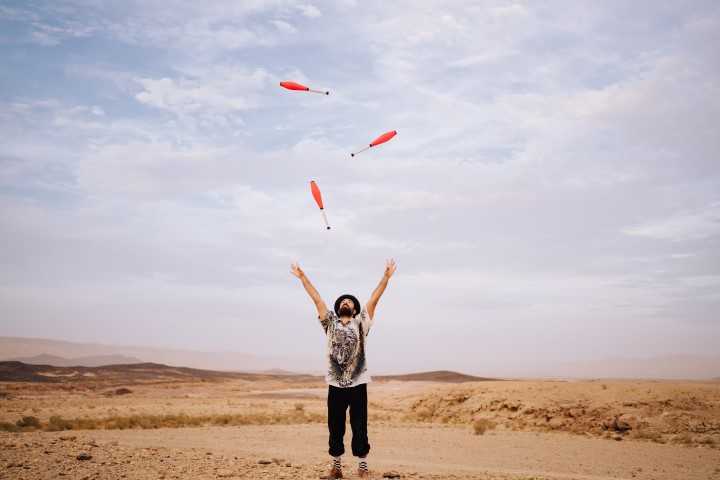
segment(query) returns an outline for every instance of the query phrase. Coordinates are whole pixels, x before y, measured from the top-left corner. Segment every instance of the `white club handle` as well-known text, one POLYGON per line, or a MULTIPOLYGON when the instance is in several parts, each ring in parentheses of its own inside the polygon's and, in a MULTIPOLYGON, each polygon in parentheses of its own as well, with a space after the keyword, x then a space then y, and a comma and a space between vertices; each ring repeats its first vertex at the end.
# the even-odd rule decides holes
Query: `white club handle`
POLYGON ((332 228, 329 225, 326 214, 324 210, 325 209, 321 209, 321 213, 326 226, 326 229, 329 230, 332 228))

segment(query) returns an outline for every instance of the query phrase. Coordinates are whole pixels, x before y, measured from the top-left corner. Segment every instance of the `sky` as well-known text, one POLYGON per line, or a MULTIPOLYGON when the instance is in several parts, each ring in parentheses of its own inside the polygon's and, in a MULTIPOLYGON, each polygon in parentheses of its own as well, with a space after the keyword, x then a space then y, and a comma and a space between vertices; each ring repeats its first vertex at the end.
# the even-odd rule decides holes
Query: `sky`
POLYGON ((288 268, 297 260, 328 303, 347 291, 366 301, 382 275, 386 258, 395 258, 399 267, 380 303, 367 345, 370 369, 386 372, 446 368, 481 374, 603 358, 718 353, 720 327, 720 4, 713 1, 452 1, 118 1, 0 1, 0 288, 0 335, 301 357, 322 356, 325 340, 312 303, 288 268), (312 178, 321 186, 332 231, 326 231, 308 188, 312 178), (279 89, 281 80, 296 80, 332 92, 328 97, 279 89), (348 154, 393 128, 399 134, 390 142, 352 159, 348 154))

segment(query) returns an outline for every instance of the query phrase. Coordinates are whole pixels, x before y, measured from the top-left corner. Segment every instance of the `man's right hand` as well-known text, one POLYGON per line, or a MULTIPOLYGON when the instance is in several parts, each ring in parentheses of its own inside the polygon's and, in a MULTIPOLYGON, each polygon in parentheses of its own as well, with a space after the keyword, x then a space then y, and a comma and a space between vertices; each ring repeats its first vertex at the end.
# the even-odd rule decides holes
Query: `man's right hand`
POLYGON ((327 307, 317 291, 306 276, 302 269, 300 267, 298 263, 293 263, 291 266, 291 273, 299 279, 301 280, 303 286, 313 301, 318 311, 319 318, 324 319, 327 313, 327 307))
POLYGON ((295 276, 300 279, 305 275, 303 271, 300 267, 298 263, 293 263, 295 264, 291 264, 291 273, 295 276))

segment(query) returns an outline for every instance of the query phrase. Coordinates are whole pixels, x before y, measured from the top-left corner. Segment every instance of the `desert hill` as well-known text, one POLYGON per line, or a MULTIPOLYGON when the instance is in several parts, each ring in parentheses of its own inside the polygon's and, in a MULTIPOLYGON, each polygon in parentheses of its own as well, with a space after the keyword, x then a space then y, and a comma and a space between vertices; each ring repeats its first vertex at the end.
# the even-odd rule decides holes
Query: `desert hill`
MULTIPOLYGON (((324 369, 321 356, 309 358, 297 357, 264 356, 232 351, 211 352, 174 348, 77 342, 40 338, 0 336, 0 361, 20 360, 24 363, 39 363, 55 365, 58 360, 39 362, 34 357, 44 355, 72 359, 109 357, 111 361, 97 363, 79 362, 83 366, 98 366, 119 363, 111 359, 115 357, 127 357, 127 361, 119 362, 124 364, 133 363, 139 359, 143 361, 167 365, 182 365, 199 369, 226 371, 262 372, 269 369, 278 369, 311 372, 320 372, 324 369)), ((57 366, 73 366, 63 364, 57 366)))
POLYGON ((495 381, 499 379, 483 377, 479 377, 460 373, 452 371, 434 371, 413 373, 409 374, 393 375, 373 375, 373 380, 382 381, 389 381, 393 380, 400 381, 423 381, 447 383, 459 383, 485 381, 495 381))
POLYGON ((12 358, 7 360, 21 362, 26 364, 45 365, 50 365, 60 367, 70 367, 74 366, 95 367, 110 365, 118 365, 139 363, 143 363, 143 360, 133 357, 122 355, 102 355, 86 356, 71 358, 67 358, 56 355, 44 354, 35 355, 35 356, 12 358))
POLYGON ((99 366, 95 367, 74 366, 70 367, 30 364, 14 361, 2 361, 0 365, 0 381, 13 382, 67 383, 88 381, 95 382, 110 382, 122 384, 177 382, 215 381, 230 380, 243 380, 254 381, 275 379, 292 382, 297 381, 317 380, 320 378, 307 375, 281 375, 250 373, 217 371, 171 366, 154 363, 141 363, 99 366))
MULTIPOLYGON (((16 361, 0 361, 0 381, 12 382, 71 383, 84 382, 106 382, 126 384, 238 380, 253 381, 273 380, 297 384, 303 382, 322 383, 322 377, 285 371, 270 371, 261 373, 220 371, 180 367, 148 362, 140 363, 106 365, 93 367, 81 366, 60 366, 45 364, 32 364, 16 361)), ((458 383, 484 381, 489 381, 494 379, 473 376, 451 371, 432 371, 400 375, 372 376, 375 381, 421 381, 441 383, 458 383)))

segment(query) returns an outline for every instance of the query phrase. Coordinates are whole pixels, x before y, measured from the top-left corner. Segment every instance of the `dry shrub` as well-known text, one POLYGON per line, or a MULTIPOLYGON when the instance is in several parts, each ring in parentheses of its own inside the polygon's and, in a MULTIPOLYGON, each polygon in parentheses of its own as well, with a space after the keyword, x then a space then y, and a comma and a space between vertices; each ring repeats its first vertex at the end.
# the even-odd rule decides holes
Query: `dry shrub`
POLYGON ((97 419, 85 418, 77 418, 71 422, 67 422, 72 425, 72 429, 77 430, 92 430, 99 429, 100 425, 97 419))
POLYGON ((434 409, 427 406, 423 406, 416 409, 415 414, 416 418, 420 421, 431 421, 434 416, 434 409))
POLYGON ((25 429, 36 429, 41 427, 40 421, 37 417, 31 416, 26 416, 16 422, 17 427, 25 429))
POLYGON ((632 437, 636 439, 649 440, 658 443, 665 443, 665 439, 663 438, 662 434, 656 431, 645 429, 640 430, 636 430, 632 432, 632 437))
MULTIPOLYGON (((163 415, 143 415, 115 416, 98 419, 85 418, 65 419, 59 416, 52 416, 44 429, 49 431, 106 429, 110 430, 141 429, 174 428, 196 427, 205 425, 228 426, 282 424, 315 423, 322 423, 326 420, 324 416, 317 414, 309 414, 303 411, 293 411, 289 413, 266 414, 262 413, 252 414, 230 414, 195 416, 190 416, 183 413, 163 415)), ((16 425, 8 424, 7 429, 18 429, 16 425)))
POLYGON ((685 432, 674 436, 672 440, 673 440, 674 443, 684 444, 685 445, 689 445, 693 443, 693 439, 691 435, 689 433, 685 432))
POLYGON ((49 421, 46 427, 46 430, 51 431, 56 431, 71 430, 73 426, 71 421, 66 420, 59 416, 55 415, 49 418, 49 421))
POLYGON ((706 445, 712 447, 716 444, 716 440, 713 438, 709 436, 703 438, 698 440, 697 443, 704 445, 706 445))
POLYGON ((480 418, 482 419, 476 419, 473 423, 473 428, 475 435, 483 435, 486 431, 494 429, 498 425, 490 419, 480 418))
POLYGON ((15 424, 8 422, 0 422, 0 431, 11 432, 17 432, 21 429, 15 424))
POLYGON ((125 417, 120 416, 107 418, 102 420, 104 429, 131 429, 135 428, 146 429, 169 428, 178 428, 196 426, 200 426, 207 423, 208 417, 191 417, 183 413, 171 415, 133 415, 125 417))

